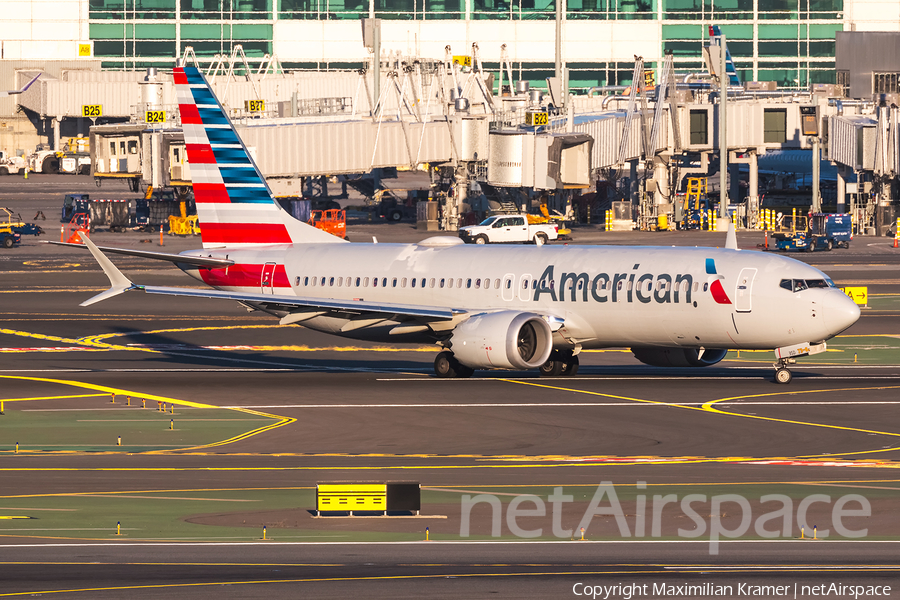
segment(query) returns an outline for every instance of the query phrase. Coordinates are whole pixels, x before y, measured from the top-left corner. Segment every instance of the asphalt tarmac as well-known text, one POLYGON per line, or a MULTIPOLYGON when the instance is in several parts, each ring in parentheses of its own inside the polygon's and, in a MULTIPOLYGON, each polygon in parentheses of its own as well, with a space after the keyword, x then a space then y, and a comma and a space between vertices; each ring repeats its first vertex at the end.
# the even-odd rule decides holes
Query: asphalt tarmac
MULTIPOLYGON (((580 597, 586 586, 644 585, 637 597, 786 597, 814 597, 814 585, 864 585, 863 598, 900 584, 900 522, 896 517, 900 432, 897 416, 900 363, 893 341, 900 333, 898 255, 885 238, 857 238, 849 250, 794 255, 823 269, 840 285, 868 285, 871 303, 858 323, 833 342, 843 353, 800 359, 789 387, 772 384, 771 354, 743 353, 707 369, 668 370, 645 367, 624 350, 584 353, 577 377, 541 378, 533 373, 481 372, 469 380, 438 380, 431 375, 435 349, 386 346, 333 338, 295 326, 279 327, 274 319, 229 303, 127 294, 86 309, 77 304, 106 287, 106 279, 86 252, 25 241, 21 247, 0 253, 0 373, 7 414, 0 417, 0 516, 39 515, 39 520, 0 520, 0 595, 45 595, 62 598, 254 598, 258 597, 531 598, 580 597), (123 396, 171 400, 184 420, 191 403, 270 414, 274 425, 226 442, 148 452, 109 447, 85 451, 47 441, 13 450, 19 432, 2 421, 34 411, 121 410, 123 396), (105 494, 144 506, 196 495, 222 500, 216 510, 177 513, 176 522, 253 530, 242 539, 188 538, 149 532, 83 534, 92 524, 71 512, 72 532, 45 529, 46 510, 65 510, 72 498, 98 503, 105 494), (317 481, 420 481, 425 519, 312 519, 310 497, 317 481), (782 515, 762 527, 778 539, 762 540, 756 528, 766 493, 794 498, 787 534, 781 532, 782 515), (725 531, 739 531, 747 514, 736 503, 713 510, 713 495, 746 496, 754 523, 734 540, 723 534, 714 554, 710 538, 716 519, 725 531), (843 536, 835 525, 833 506, 845 494, 861 495, 870 506, 869 516, 848 514, 843 525, 865 537, 843 536), (605 495, 582 541, 579 529, 597 487, 607 481, 617 493, 627 536, 605 495), (471 535, 463 536, 463 497, 488 494, 503 501, 495 537, 493 504, 471 509, 471 535), (266 513, 250 503, 287 489, 306 495, 295 506, 266 513), (800 539, 799 503, 815 494, 826 495, 807 505, 807 525, 832 530, 826 539, 800 539), (681 502, 691 493, 706 495, 694 505, 705 530, 698 538, 676 533, 692 523, 681 502), (117 391, 118 405, 78 395, 97 389, 117 391), (653 536, 654 506, 667 493, 677 498, 659 510, 660 534, 653 536), (555 517, 554 488, 574 496, 555 517), (508 503, 521 493, 539 499, 521 502, 518 522, 508 503), (533 541, 516 533, 518 528, 542 533, 533 541), (246 504, 224 503, 228 493, 241 495, 246 504), (264 523, 270 535, 263 542, 256 527, 264 523), (786 586, 753 590, 739 586, 786 586)), ((574 243, 722 245, 724 233, 608 233, 592 227, 576 229, 574 243)), ((0 182, 0 198, 13 198, 26 220, 42 209, 50 222, 56 197, 85 179, 60 177, 28 181, 32 195, 15 196, 12 177, 0 182)), ((115 263, 137 282, 161 285, 196 285, 174 268, 141 259, 116 256, 115 263)), ((99 244, 175 252, 198 245, 200 240, 153 236, 97 232, 99 244)), ((410 226, 373 223, 361 218, 349 226, 351 240, 404 241, 427 237, 410 226)), ((753 249, 765 239, 754 232, 738 234, 741 248, 753 249)), ((629 599, 623 587, 606 597, 629 599)))

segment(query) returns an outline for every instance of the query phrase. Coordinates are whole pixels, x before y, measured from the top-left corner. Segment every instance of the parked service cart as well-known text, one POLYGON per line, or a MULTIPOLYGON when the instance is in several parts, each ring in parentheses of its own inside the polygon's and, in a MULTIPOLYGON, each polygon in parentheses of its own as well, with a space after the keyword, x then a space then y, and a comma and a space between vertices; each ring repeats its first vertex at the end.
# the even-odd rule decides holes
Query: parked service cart
POLYGON ((43 229, 39 226, 33 223, 25 223, 22 219, 20 214, 14 213, 8 208, 0 207, 0 231, 7 231, 11 233, 16 233, 22 235, 33 235, 37 236, 44 233, 43 229))
POLYGON ((531 242, 542 244, 558 238, 558 224, 529 224, 526 215, 496 215, 487 218, 479 224, 460 228, 458 236, 467 243, 485 244, 490 243, 507 243, 511 242, 524 243, 531 242))
POLYGON ((129 206, 129 200, 96 199, 89 202, 91 232, 98 227, 108 227, 111 232, 124 232, 130 223, 129 206))
POLYGON ((834 248, 848 248, 852 239, 852 223, 850 214, 828 214, 820 213, 809 216, 808 227, 797 231, 774 232, 773 235, 778 251, 801 251, 830 250, 834 248))

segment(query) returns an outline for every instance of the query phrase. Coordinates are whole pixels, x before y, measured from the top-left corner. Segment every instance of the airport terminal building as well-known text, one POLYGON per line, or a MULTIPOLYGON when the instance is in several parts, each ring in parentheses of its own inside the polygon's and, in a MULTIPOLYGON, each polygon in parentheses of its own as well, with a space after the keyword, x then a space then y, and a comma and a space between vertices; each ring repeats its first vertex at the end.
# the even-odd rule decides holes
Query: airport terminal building
MULTIPOLYGON (((191 45, 200 61, 242 45, 249 58, 273 54, 288 68, 359 68, 369 56, 362 43, 359 18, 381 17, 383 52, 441 59, 448 44, 454 54, 469 54, 472 42, 477 42, 486 67, 497 67, 505 43, 515 76, 537 82, 553 74, 555 53, 555 0, 5 0, 5 34, 0 43, 0 58, 6 61, 98 61, 105 69, 143 69, 148 66, 171 67, 173 57, 191 45)), ((572 89, 630 82, 635 55, 643 56, 649 66, 660 65, 665 51, 674 52, 677 71, 701 69, 701 41, 708 36, 708 24, 721 25, 742 80, 775 81, 781 87, 805 88, 811 83, 834 83, 836 31, 900 31, 900 4, 895 0, 567 0, 562 28, 563 50, 572 89)))

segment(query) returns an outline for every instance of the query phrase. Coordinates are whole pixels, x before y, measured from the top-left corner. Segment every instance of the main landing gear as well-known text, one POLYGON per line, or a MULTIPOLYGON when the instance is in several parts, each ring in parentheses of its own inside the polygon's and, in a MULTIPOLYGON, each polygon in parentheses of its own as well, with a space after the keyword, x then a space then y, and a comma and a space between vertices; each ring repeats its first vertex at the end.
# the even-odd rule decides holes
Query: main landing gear
POLYGON ((774 382, 781 384, 787 384, 791 382, 792 378, 792 374, 787 365, 796 363, 796 359, 791 358, 780 359, 773 365, 775 369, 774 382))
POLYGON ((434 363, 434 370, 437 377, 444 378, 466 378, 471 377, 474 373, 474 369, 461 364, 457 361, 452 352, 446 351, 442 351, 436 357, 434 363))
POLYGON ((554 350, 547 361, 539 369, 541 376, 551 377, 563 375, 566 376, 572 376, 577 373, 579 366, 579 358, 569 350, 554 350))

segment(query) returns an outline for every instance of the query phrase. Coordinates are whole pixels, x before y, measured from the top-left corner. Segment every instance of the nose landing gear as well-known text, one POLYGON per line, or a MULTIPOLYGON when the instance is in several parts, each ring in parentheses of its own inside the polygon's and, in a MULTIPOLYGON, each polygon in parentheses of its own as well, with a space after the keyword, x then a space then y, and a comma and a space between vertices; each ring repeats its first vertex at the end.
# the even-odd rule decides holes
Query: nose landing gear
POLYGON ((791 382, 792 378, 792 374, 787 365, 790 364, 796 364, 796 360, 792 358, 787 358, 785 359, 779 359, 773 366, 775 369, 774 382, 781 384, 787 384, 791 382))

